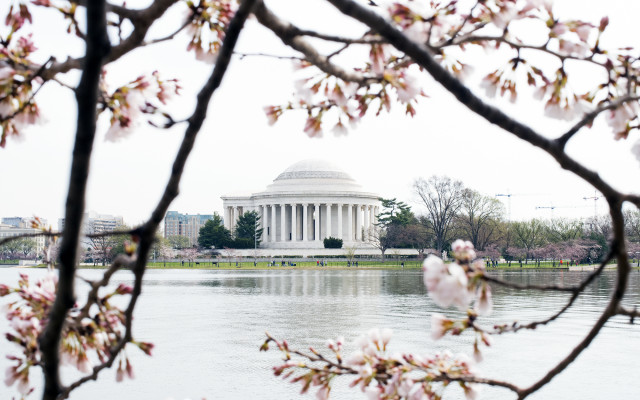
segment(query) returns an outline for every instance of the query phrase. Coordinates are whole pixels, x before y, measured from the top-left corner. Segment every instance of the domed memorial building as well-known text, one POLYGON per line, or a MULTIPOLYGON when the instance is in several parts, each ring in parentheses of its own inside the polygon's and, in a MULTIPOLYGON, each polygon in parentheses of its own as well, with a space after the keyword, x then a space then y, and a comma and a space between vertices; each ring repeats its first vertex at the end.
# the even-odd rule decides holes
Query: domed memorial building
POLYGON ((292 165, 281 173, 265 191, 246 196, 222 196, 225 226, 233 232, 238 217, 245 212, 255 210, 260 214, 263 230, 262 241, 259 247, 266 249, 316 249, 324 247, 323 239, 329 237, 343 239, 343 247, 373 247, 369 243, 380 207, 379 196, 365 191, 345 172, 336 166, 324 160, 303 160, 292 165))

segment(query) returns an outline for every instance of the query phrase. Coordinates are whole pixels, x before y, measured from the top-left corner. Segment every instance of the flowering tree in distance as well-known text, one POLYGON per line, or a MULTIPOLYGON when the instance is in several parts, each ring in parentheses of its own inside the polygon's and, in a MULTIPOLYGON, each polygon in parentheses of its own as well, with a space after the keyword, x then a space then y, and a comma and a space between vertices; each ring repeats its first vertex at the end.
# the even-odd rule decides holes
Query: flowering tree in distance
MULTIPOLYGON (((577 346, 528 386, 522 387, 503 381, 484 379, 476 373, 469 360, 444 354, 426 358, 408 354, 398 357, 386 355, 389 331, 374 331, 359 340, 359 352, 343 360, 341 340, 327 344, 333 358, 312 349, 309 353, 290 349, 287 343, 268 336, 263 349, 274 341, 285 356, 285 362, 274 371, 303 384, 303 391, 316 385, 319 399, 329 397, 331 379, 338 375, 355 375, 354 383, 374 398, 431 398, 454 381, 472 398, 478 383, 505 387, 524 400, 564 370, 586 349, 608 320, 617 315, 638 317, 640 312, 622 305, 630 270, 625 241, 623 203, 640 207, 640 196, 621 192, 566 152, 566 145, 599 118, 607 119, 613 139, 624 140, 638 133, 638 62, 631 48, 605 49, 600 40, 608 25, 607 17, 596 23, 556 18, 551 3, 544 0, 496 0, 421 2, 407 0, 377 5, 350 0, 326 0, 342 14, 367 28, 363 35, 355 36, 305 30, 281 18, 261 0, 157 0, 140 10, 102 0, 12 0, 0 38, 0 105, 1 147, 8 146, 7 137, 25 135, 24 129, 39 121, 38 92, 43 86, 56 83, 68 86, 60 76, 73 70, 81 73, 79 84, 71 86, 77 101, 77 122, 63 233, 43 231, 43 235, 63 237, 56 264, 58 276, 33 285, 23 278, 19 288, 0 287, 0 295, 16 294, 22 299, 12 318, 23 351, 6 381, 19 383, 22 394, 28 394, 30 368, 41 367, 45 383, 43 400, 61 399, 114 364, 127 344, 133 344, 150 353, 150 345, 135 342, 131 333, 132 320, 156 230, 172 201, 176 198, 184 167, 207 114, 209 102, 224 77, 245 22, 251 16, 297 53, 293 60, 300 69, 296 95, 289 103, 264 108, 271 124, 289 112, 306 112, 305 133, 318 137, 327 126, 340 135, 363 118, 401 106, 410 117, 417 112, 415 105, 425 94, 418 77, 429 76, 472 112, 512 135, 548 153, 563 168, 590 184, 603 195, 609 206, 613 237, 603 262, 577 286, 520 286, 488 276, 469 243, 455 242, 455 263, 447 264, 432 256, 425 263, 425 283, 431 296, 439 305, 469 309, 465 319, 456 321, 435 314, 432 321, 434 337, 472 330, 476 336, 473 353, 478 357, 482 343, 488 344, 490 336, 548 324, 564 313, 611 259, 617 259, 616 289, 592 328, 577 346), (103 112, 111 122, 105 137, 116 141, 134 132, 137 123, 148 116, 160 128, 184 123, 184 135, 163 194, 148 221, 127 233, 131 236, 126 255, 117 258, 99 281, 91 282, 87 304, 77 309, 74 282, 90 159, 96 135, 96 118, 103 112), (146 45, 185 38, 185 48, 199 59, 214 63, 209 78, 198 94, 192 116, 178 122, 164 109, 167 101, 181 90, 177 82, 158 73, 132 79, 128 84, 110 89, 105 78, 110 64, 146 45), (487 103, 463 82, 477 58, 465 56, 470 52, 493 49, 507 55, 506 65, 494 65, 480 84, 487 97, 500 96, 516 102, 518 96, 530 92, 544 105, 548 117, 574 122, 566 132, 542 134, 487 103), (524 325, 510 322, 487 330, 479 321, 491 308, 489 284, 568 293, 567 305, 549 318, 524 325), (84 56, 35 62, 36 46, 24 29, 44 12, 61 13, 67 22, 66 30, 86 42, 84 56), (135 276, 134 286, 107 295, 99 292, 117 269, 129 267, 135 276), (185 19, 177 23, 176 31, 164 37, 150 37, 151 28, 176 15, 167 11, 173 7, 184 9, 185 19), (573 92, 571 71, 582 68, 599 71, 587 91, 573 92), (70 385, 61 384, 60 364, 70 362, 87 375, 70 385), (126 310, 96 308, 114 294, 130 296, 126 310), (95 351, 100 363, 91 366, 85 362, 87 351, 95 351), (351 66, 338 61, 340 55, 353 51, 351 66), (334 52, 321 51, 321 41, 338 47, 334 52), (102 322, 87 330, 89 320, 102 322), (77 347, 65 347, 72 336, 77 347)), ((132 371, 127 360, 120 363, 120 371, 132 371)), ((640 159, 640 140, 632 148, 640 159)))

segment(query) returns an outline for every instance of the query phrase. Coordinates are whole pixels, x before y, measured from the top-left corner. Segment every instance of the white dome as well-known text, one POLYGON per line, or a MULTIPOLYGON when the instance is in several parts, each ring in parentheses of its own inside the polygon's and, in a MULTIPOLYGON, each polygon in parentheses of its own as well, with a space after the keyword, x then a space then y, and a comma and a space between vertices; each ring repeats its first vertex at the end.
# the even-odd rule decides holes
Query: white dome
POLYGON ((361 186, 356 183, 354 179, 340 168, 332 163, 321 159, 310 159, 297 162, 286 169, 266 188, 266 193, 281 192, 291 192, 311 194, 316 193, 362 192, 361 186))
POLYGON ((326 179, 353 180, 348 174, 332 163, 319 159, 311 159, 298 162, 285 169, 275 180, 276 181, 290 179, 326 179))

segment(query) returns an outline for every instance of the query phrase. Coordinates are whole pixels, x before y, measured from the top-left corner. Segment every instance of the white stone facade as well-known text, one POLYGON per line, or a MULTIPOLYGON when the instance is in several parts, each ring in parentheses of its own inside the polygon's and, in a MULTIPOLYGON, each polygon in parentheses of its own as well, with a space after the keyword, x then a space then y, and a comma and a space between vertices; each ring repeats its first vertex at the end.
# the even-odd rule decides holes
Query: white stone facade
POLYGON ((332 164, 322 160, 305 160, 292 165, 279 175, 265 191, 246 196, 222 196, 225 226, 233 232, 238 217, 246 212, 256 210, 261 217, 263 232, 260 248, 271 249, 297 249, 324 248, 323 239, 329 237, 343 239, 343 247, 370 247, 370 236, 375 228, 380 207, 379 196, 375 194, 366 192, 346 173, 332 164))

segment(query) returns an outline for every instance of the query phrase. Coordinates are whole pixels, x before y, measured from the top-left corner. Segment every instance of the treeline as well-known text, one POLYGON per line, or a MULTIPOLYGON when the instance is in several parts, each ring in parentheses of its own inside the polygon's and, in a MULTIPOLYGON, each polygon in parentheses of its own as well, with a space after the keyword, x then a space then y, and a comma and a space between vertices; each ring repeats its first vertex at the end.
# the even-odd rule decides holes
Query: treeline
MULTIPOLYGON (((430 253, 441 254, 450 250, 451 243, 458 238, 471 241, 481 256, 496 260, 501 258, 523 262, 546 260, 556 261, 561 260, 580 262, 598 262, 609 250, 609 240, 611 236, 611 222, 608 216, 589 217, 583 220, 562 218, 556 218, 547 220, 537 219, 513 222, 506 219, 504 207, 500 201, 493 196, 484 195, 450 178, 434 176, 428 179, 419 179, 414 182, 413 189, 425 211, 421 214, 414 213, 408 205, 395 199, 380 199, 383 207, 378 219, 377 229, 370 233, 371 240, 383 253, 390 248, 415 248, 422 254, 430 253)), ((640 252, 640 211, 625 211, 625 227, 629 241, 627 248, 632 257, 637 258, 640 252)))

